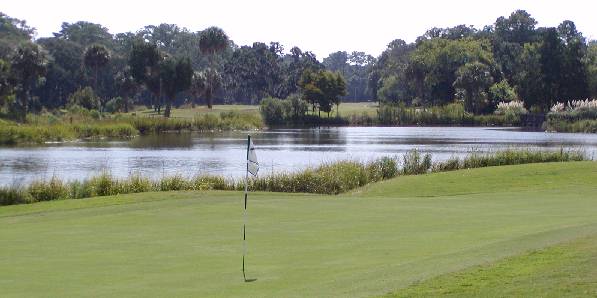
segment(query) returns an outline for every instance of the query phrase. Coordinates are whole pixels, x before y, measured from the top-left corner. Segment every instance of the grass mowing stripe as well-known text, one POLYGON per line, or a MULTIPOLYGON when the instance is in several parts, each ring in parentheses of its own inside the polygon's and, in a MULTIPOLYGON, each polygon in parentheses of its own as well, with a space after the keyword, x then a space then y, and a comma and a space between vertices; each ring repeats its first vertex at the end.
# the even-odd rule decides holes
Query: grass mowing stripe
POLYGON ((565 243, 534 251, 481 266, 476 266, 457 272, 444 275, 418 283, 395 293, 386 295, 387 298, 394 297, 510 297, 592 297, 597 296, 597 234, 588 236, 565 243))

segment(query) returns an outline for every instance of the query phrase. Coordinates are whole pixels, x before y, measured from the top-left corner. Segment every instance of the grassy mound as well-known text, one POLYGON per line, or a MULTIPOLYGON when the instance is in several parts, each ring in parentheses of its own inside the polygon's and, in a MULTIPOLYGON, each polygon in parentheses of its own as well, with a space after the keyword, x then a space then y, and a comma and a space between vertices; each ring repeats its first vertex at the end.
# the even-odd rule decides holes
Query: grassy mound
POLYGON ((244 284, 240 270, 242 213, 242 191, 158 192, 113 196, 80 200, 66 200, 0 207, 0 286, 3 296, 140 296, 239 297, 372 296, 395 292, 416 282, 528 252, 597 233, 597 218, 594 211, 597 207, 597 164, 593 162, 572 162, 496 167, 403 177, 375 184, 336 196, 278 193, 252 193, 249 199, 248 254, 247 265, 249 278, 257 278, 255 282, 244 284))

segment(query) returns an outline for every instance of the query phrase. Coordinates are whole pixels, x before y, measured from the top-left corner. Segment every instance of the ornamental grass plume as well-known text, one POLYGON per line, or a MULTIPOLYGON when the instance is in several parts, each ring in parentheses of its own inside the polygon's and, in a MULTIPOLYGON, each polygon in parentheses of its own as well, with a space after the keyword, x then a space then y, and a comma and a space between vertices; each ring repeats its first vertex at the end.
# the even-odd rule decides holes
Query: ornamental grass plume
POLYGON ((503 115, 510 113, 516 114, 519 115, 528 113, 528 112, 524 106, 524 104, 522 101, 514 100, 515 101, 506 102, 502 102, 498 103, 497 108, 495 112, 496 114, 503 115))

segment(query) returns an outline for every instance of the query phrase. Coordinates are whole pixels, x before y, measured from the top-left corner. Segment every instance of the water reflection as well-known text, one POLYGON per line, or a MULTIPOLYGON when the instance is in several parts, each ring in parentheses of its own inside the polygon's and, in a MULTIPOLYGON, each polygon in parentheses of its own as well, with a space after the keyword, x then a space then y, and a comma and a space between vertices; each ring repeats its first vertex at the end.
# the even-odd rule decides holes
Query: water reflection
MULTIPOLYGON (((274 172, 291 171, 339 159, 352 159, 367 160, 382 156, 400 155, 414 148, 433 154, 434 160, 442 160, 455 156, 463 156, 472 151, 485 152, 516 148, 527 148, 547 150, 558 150, 562 148, 584 150, 593 157, 597 151, 597 135, 585 134, 560 134, 524 131, 509 129, 442 127, 409 127, 405 128, 389 127, 345 127, 339 128, 305 129, 287 129, 258 132, 252 132, 262 166, 262 174, 274 172)), ((54 175, 68 179, 83 179, 107 170, 116 176, 126 176, 136 172, 155 177, 177 173, 187 176, 205 173, 236 177, 243 175, 246 143, 246 133, 241 132, 165 134, 139 137, 129 141, 113 141, 52 144, 35 147, 0 147, 0 184, 23 183, 34 179, 47 178, 54 175)))

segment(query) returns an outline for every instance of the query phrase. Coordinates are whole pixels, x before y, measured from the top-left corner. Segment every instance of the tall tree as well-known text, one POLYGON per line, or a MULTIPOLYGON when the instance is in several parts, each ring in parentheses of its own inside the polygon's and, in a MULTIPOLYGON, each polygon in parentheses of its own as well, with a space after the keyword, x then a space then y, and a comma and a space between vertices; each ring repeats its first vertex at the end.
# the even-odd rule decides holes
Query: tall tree
POLYGON ((585 39, 580 32, 578 32, 573 21, 566 20, 559 25, 557 29, 559 37, 563 44, 563 56, 561 76, 560 82, 561 86, 561 96, 563 100, 582 99, 590 96, 586 65, 583 61, 587 54, 587 47, 585 39))
MULTIPOLYGON (((215 55, 225 50, 228 46, 229 42, 228 37, 224 31, 220 28, 216 27, 209 27, 202 32, 200 38, 199 45, 201 52, 209 56, 210 62, 210 68, 213 68, 212 72, 215 71, 215 55)), ((211 109, 213 105, 213 96, 214 90, 212 89, 207 94, 208 108, 211 109)), ((214 87, 213 85, 208 87, 210 89, 214 87)))
POLYGON ((160 77, 160 69, 159 65, 163 58, 161 54, 155 45, 140 40, 136 40, 133 44, 131 53, 129 57, 129 63, 131 74, 137 83, 145 85, 148 90, 153 94, 153 106, 156 111, 160 112, 161 108, 161 93, 162 91, 160 77))
POLYGON ((23 42, 30 41, 35 33, 35 29, 27 25, 26 21, 12 18, 1 12, 0 13, 0 59, 8 59, 10 54, 17 48, 17 46, 23 42))
POLYGON ((13 93, 11 81, 10 83, 10 64, 4 60, 0 59, 0 107, 2 107, 5 103, 7 101, 7 97, 13 93))
POLYGON ((91 23, 92 22, 78 21, 80 22, 70 23, 64 22, 61 26, 61 30, 54 34, 55 37, 75 42, 85 47, 95 44, 101 44, 108 47, 111 47, 113 38, 108 29, 99 24, 91 23))
POLYGON ((162 83, 163 92, 166 97, 166 108, 164 114, 165 117, 170 117, 172 104, 177 94, 190 88, 193 72, 189 58, 177 59, 168 57, 160 63, 160 79, 162 83))
POLYGON ((587 53, 585 60, 586 69, 587 73, 587 77, 589 88, 589 93, 592 98, 597 98, 597 41, 591 41, 588 46, 587 53))
POLYGON ((328 113, 328 118, 333 105, 339 108, 340 101, 340 97, 346 95, 346 82, 340 73, 323 70, 318 71, 306 70, 303 75, 299 83, 303 94, 303 99, 313 106, 313 111, 316 107, 319 112, 323 111, 328 113))
POLYGON ((131 98, 137 93, 138 89, 138 85, 134 78, 133 79, 132 73, 129 67, 126 67, 125 69, 117 73, 116 78, 115 78, 119 94, 123 97, 124 111, 125 113, 129 111, 129 107, 131 103, 131 98))
POLYGON ((38 45, 31 43, 24 43, 19 46, 16 52, 11 59, 11 77, 16 90, 16 101, 14 104, 17 120, 24 121, 30 105, 32 102, 31 91, 39 85, 40 80, 45 74, 47 69, 48 57, 45 51, 38 45))
POLYGON ((562 77, 562 72, 564 69, 564 51, 563 46, 557 32, 556 28, 543 28, 541 35, 541 41, 539 49, 542 77, 544 93, 540 105, 543 111, 548 111, 553 104, 559 100, 562 100, 563 91, 561 87, 562 77))
POLYGON ((459 68, 456 73, 456 79, 454 82, 454 87, 463 91, 465 104, 465 109, 470 112, 477 114, 480 113, 485 104, 487 91, 492 84, 493 80, 489 66, 479 62, 472 62, 464 65, 459 68))
POLYGON ((98 87, 98 81, 99 73, 100 69, 104 68, 109 62, 111 57, 110 53, 106 47, 102 45, 96 44, 97 45, 92 45, 87 48, 84 54, 84 64, 86 68, 90 69, 93 73, 93 86, 95 94, 100 94, 98 87))
POLYGON ((36 89, 36 94, 40 99, 40 103, 47 108, 57 108, 67 104, 69 95, 85 86, 85 78, 83 64, 84 48, 77 43, 62 39, 52 37, 50 38, 37 39, 37 43, 41 45, 46 50, 52 58, 48 66, 46 77, 43 85, 36 89))

